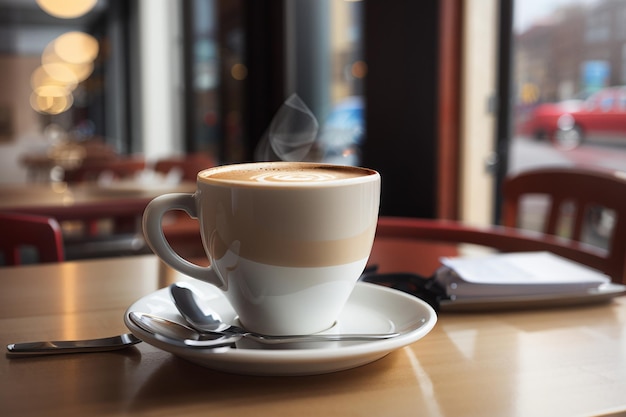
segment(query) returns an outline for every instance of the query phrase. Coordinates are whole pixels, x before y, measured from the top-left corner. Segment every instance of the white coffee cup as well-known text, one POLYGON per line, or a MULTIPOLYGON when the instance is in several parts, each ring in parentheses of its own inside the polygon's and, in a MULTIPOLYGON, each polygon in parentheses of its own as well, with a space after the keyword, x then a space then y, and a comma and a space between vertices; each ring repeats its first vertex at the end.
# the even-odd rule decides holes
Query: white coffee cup
POLYGON ((378 216, 380 197, 380 175, 375 171, 364 168, 313 163, 265 162, 221 166, 198 172, 195 194, 168 194, 155 198, 146 208, 143 219, 144 232, 149 246, 166 264, 187 275, 215 285, 222 290, 237 313, 241 324, 249 330, 267 334, 310 334, 332 327, 366 264, 372 248, 378 216), (207 267, 198 266, 180 257, 165 240, 161 224, 164 214, 171 210, 183 210, 199 220, 203 245, 211 265, 207 267))

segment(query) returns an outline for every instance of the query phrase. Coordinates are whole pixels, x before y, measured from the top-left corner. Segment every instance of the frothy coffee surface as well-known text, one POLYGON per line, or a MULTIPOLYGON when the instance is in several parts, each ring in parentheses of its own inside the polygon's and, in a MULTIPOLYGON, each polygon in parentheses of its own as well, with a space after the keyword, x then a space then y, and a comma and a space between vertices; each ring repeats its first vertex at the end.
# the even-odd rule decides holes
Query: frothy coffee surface
POLYGON ((229 181, 243 182, 253 184, 265 183, 272 184, 287 184, 322 183, 332 181, 361 177, 374 174, 374 171, 347 166, 336 166, 301 163, 269 163, 267 164, 243 164, 239 166, 232 166, 222 169, 217 169, 205 171, 200 174, 201 178, 229 181))

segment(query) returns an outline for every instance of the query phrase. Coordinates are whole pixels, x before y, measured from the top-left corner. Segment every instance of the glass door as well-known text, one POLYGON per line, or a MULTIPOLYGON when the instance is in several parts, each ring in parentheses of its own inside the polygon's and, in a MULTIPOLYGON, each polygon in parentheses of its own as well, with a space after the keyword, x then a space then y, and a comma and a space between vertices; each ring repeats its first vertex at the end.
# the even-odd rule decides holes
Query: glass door
MULTIPOLYGON (((512 50, 512 107, 511 111, 512 133, 509 149, 507 174, 512 174, 530 169, 547 166, 578 166, 602 170, 626 171, 626 87, 626 27, 626 2, 609 0, 514 0, 512 50)), ((591 216, 596 219, 589 238, 602 245, 602 233, 611 214, 603 211, 591 216)), ((525 228, 539 228, 533 216, 545 203, 535 200, 527 202, 525 228)))

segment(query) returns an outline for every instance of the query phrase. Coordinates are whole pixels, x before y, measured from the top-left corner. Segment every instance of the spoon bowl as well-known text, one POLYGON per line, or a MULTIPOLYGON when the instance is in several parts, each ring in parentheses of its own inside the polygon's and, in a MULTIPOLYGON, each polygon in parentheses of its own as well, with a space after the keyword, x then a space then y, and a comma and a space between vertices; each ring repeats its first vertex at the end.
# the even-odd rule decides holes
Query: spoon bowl
POLYGON ((156 316, 146 313, 132 311, 128 313, 129 320, 143 331, 148 333, 156 339, 180 347, 209 349, 230 348, 236 342, 241 339, 241 336, 235 335, 227 335, 216 333, 201 333, 192 328, 165 318, 156 316))

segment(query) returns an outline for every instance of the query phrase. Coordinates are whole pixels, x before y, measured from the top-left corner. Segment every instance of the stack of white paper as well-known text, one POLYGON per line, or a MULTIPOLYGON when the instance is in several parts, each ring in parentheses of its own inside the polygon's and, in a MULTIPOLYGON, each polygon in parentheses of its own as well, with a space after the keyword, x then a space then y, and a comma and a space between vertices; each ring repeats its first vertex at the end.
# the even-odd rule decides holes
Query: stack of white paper
POLYGON ((610 282, 610 278, 606 275, 588 267, 547 252, 525 252, 517 253, 500 254, 478 257, 442 258, 443 267, 437 272, 436 280, 445 288, 447 294, 451 299, 481 297, 526 296, 553 294, 582 293, 610 282))

